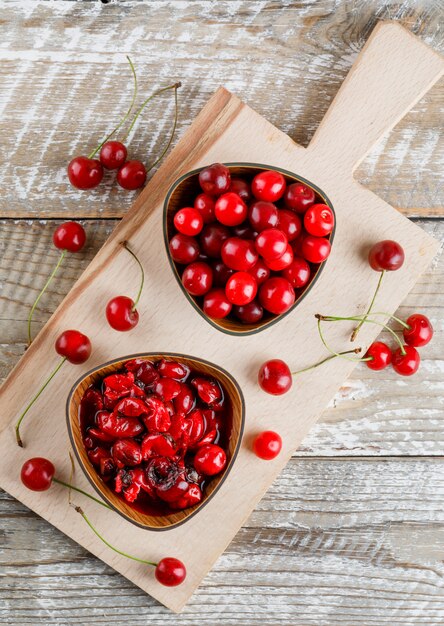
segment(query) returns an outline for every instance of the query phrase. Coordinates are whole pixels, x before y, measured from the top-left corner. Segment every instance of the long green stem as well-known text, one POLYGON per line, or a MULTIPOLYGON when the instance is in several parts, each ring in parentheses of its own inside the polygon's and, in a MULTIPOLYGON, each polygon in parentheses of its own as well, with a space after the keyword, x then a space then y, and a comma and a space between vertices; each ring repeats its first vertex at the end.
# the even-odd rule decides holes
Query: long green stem
POLYGON ((108 542, 97 530, 84 512, 80 507, 76 506, 75 509, 84 519, 91 529, 96 535, 104 544, 115 552, 121 555, 138 562, 152 566, 156 567, 157 563, 141 559, 128 554, 118 549, 108 542))
POLYGON ((28 318, 28 345, 31 345, 32 341, 31 325, 32 321, 33 314, 41 298, 45 292, 52 280, 56 274, 66 255, 67 251, 65 248, 62 252, 57 263, 42 289, 35 300, 30 311, 28 318))
POLYGON ((177 83, 174 91, 175 101, 175 113, 173 126, 171 134, 168 142, 161 154, 147 170, 147 173, 153 169, 163 158, 168 150, 173 140, 177 124, 178 116, 178 95, 177 90, 181 83, 177 83))
POLYGON ((402 327, 406 329, 410 329, 410 327, 406 322, 395 316, 389 313, 385 312, 372 312, 372 315, 378 315, 386 317, 394 320, 399 323, 402 327))
POLYGON ((180 82, 170 85, 156 91, 152 94, 143 102, 138 111, 134 117, 128 130, 125 136, 124 141, 128 138, 138 118, 147 104, 155 97, 160 94, 170 89, 175 89, 177 94, 177 89, 181 86, 180 82))
POLYGON ((351 342, 355 341, 361 327, 366 321, 369 314, 370 314, 378 293, 380 289, 383 278, 385 274, 385 270, 381 271, 377 286, 372 299, 366 313, 363 318, 358 325, 353 331, 350 338, 351 342))
MULTIPOLYGON (((369 318, 367 318, 367 322, 380 326, 386 330, 392 335, 399 346, 402 354, 404 355, 405 353, 404 345, 398 336, 395 331, 385 324, 369 318)), ((317 316, 318 320, 325 321, 360 321, 363 316, 338 317, 332 316, 317 316)))
MULTIPOLYGON (((316 368, 321 365, 337 357, 336 353, 331 355, 313 365, 307 367, 290 373, 293 375, 296 375, 316 368)), ((358 354, 361 350, 361 348, 355 348, 355 349, 345 351, 338 353, 338 355, 344 355, 353 353, 358 354)), ((359 361, 365 361, 370 360, 370 358, 363 358, 359 361)))
POLYGON ((15 431, 17 443, 20 447, 24 447, 20 435, 20 426, 25 416, 29 410, 33 405, 50 382, 60 369, 66 360, 66 357, 63 357, 56 367, 30 402, 20 416, 18 421, 15 427, 15 431))
POLYGON ((129 247, 127 241, 123 241, 122 244, 125 249, 129 252, 136 261, 141 271, 141 280, 140 287, 132 308, 132 312, 134 312, 140 299, 144 285, 145 275, 143 267, 140 261, 136 255, 129 247))
POLYGON ((87 497, 106 508, 110 510, 111 510, 111 507, 110 507, 104 502, 94 496, 75 486, 69 483, 63 481, 55 477, 54 476, 53 481, 54 482, 68 488, 68 489, 73 490, 87 497))
POLYGON ((354 359, 346 356, 347 352, 345 354, 334 351, 328 344, 324 337, 321 326, 322 316, 318 316, 317 321, 318 331, 322 342, 328 351, 335 357, 339 357, 349 361, 355 362, 359 362, 363 359, 354 359))
POLYGON ((90 154, 87 158, 93 158, 105 143, 118 131, 128 118, 134 106, 137 95, 137 78, 135 69, 133 64, 129 56, 126 56, 130 66, 133 77, 133 94, 131 102, 129 107, 127 111, 118 124, 105 138, 90 154))

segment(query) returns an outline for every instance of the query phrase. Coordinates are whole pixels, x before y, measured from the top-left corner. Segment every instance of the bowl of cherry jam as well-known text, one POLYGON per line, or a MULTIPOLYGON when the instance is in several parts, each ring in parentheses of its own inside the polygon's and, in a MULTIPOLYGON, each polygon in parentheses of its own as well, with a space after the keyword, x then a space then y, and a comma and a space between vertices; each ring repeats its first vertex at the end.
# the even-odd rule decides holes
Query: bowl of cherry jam
POLYGON ((164 205, 164 237, 168 258, 176 279, 187 299, 208 322, 223 332, 236 335, 253 334, 275 323, 294 309, 308 293, 319 277, 331 250, 335 229, 335 212, 326 194, 314 184, 292 173, 279 168, 247 163, 215 163, 187 173, 174 183, 167 194, 164 205))
POLYGON ((214 495, 232 467, 240 445, 244 423, 244 403, 241 391, 234 379, 223 369, 206 361, 179 354, 142 353, 115 360, 94 369, 75 383, 68 398, 67 407, 68 432, 77 458, 90 483, 108 504, 121 515, 138 526, 152 530, 165 530, 178 526, 197 513, 214 495))

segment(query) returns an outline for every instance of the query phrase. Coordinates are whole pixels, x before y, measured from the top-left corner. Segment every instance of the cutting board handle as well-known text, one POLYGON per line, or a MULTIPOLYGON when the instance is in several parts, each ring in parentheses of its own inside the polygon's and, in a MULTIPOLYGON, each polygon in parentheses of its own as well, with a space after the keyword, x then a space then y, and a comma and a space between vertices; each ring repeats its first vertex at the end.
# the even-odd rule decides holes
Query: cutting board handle
POLYGON ((440 77, 444 69, 444 59, 410 32, 395 22, 381 22, 376 26, 341 87, 313 138, 309 146, 324 162, 333 159, 336 167, 342 165, 345 172, 354 170, 385 132, 390 130, 440 77))

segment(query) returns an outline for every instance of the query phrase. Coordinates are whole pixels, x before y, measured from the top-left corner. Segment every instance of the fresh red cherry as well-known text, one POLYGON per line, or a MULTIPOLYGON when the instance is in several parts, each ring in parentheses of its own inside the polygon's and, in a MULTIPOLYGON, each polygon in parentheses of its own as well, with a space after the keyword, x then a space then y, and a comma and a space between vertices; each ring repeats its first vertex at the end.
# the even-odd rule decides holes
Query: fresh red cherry
POLYGON ((170 557, 165 557, 156 565, 155 572, 155 577, 160 584, 170 587, 179 585, 186 579, 186 569, 184 564, 178 559, 170 557))
POLYGON ((289 281, 292 286, 296 289, 304 287, 308 283, 310 276, 310 267, 307 262, 303 258, 295 256, 291 264, 282 271, 282 276, 289 281))
POLYGON ((74 364, 82 364, 89 359, 91 352, 91 343, 88 337, 79 331, 75 330, 67 330, 60 334, 55 343, 56 352, 65 358, 70 362, 74 364))
POLYGON ((406 321, 409 327, 403 330, 403 334, 406 344, 416 347, 421 347, 426 345, 431 341, 434 332, 433 327, 429 319, 425 315, 419 314, 412 314, 406 321))
POLYGON ((401 348, 399 348, 393 353, 392 362, 393 369, 399 374, 405 376, 413 375, 418 370, 420 363, 420 356, 415 347, 408 345, 404 345, 405 355, 402 354, 401 348))
POLYGON ((27 488, 33 491, 44 491, 50 488, 55 472, 55 467, 49 460, 39 457, 28 459, 23 465, 21 471, 21 481, 27 488))
POLYGON ((263 260, 259 259, 254 266, 250 269, 248 271, 256 280, 258 287, 262 284, 269 278, 270 274, 270 268, 263 260))
POLYGON ((265 431, 258 434, 253 441, 253 451, 258 457, 264 460, 271 460, 277 457, 282 448, 282 440, 279 434, 273 431, 265 431))
POLYGON ((221 261, 216 261, 212 263, 213 275, 213 285, 216 287, 225 287, 226 283, 230 277, 235 271, 228 267, 221 261))
POLYGON ((105 168, 111 170, 117 169, 123 166, 127 158, 127 147, 121 142, 112 140, 104 143, 100 151, 100 156, 99 154, 100 161, 105 168))
POLYGON ((307 211, 304 216, 304 226, 308 233, 311 235, 319 237, 324 237, 330 234, 333 230, 335 221, 333 211, 328 205, 322 204, 313 204, 307 211))
POLYGON ((278 259, 270 260, 265 261, 270 269, 270 270, 275 271, 279 271, 283 270, 288 267, 292 263, 294 256, 292 247, 288 243, 286 250, 283 255, 281 255, 278 259))
POLYGON ((255 279, 248 273, 240 271, 234 273, 228 280, 225 287, 225 292, 228 299, 231 303, 239 306, 248 304, 255 298, 257 291, 257 284, 255 279))
POLYGON ((266 392, 272 395, 281 395, 287 393, 290 389, 292 385, 292 374, 287 364, 283 361, 279 359, 273 359, 264 363, 259 370, 258 381, 261 388, 266 392))
POLYGON ((261 305, 268 311, 276 315, 279 315, 287 311, 295 302, 295 292, 289 281, 282 277, 273 277, 264 282, 259 291, 259 300, 261 305))
POLYGON ((286 237, 283 232, 274 228, 263 230, 257 237, 255 243, 256 249, 260 255, 264 257, 267 261, 277 259, 283 255, 287 248, 288 242, 286 237))
POLYGON ((207 476, 212 476, 218 474, 225 468, 227 460, 225 451, 219 446, 215 444, 208 444, 203 446, 199 447, 194 458, 194 466, 198 472, 207 476))
POLYGON ((251 186, 254 197, 259 200, 263 200, 269 202, 276 202, 284 195, 286 184, 284 176, 279 172, 272 170, 268 170, 259 173, 254 178, 251 186))
POLYGON ((306 185, 301 183, 293 183, 287 187, 285 194, 285 203, 288 208, 298 213, 304 213, 308 208, 314 204, 315 200, 315 193, 313 189, 306 185))
POLYGON ((199 256, 200 249, 197 240, 191 237, 179 233, 172 237, 169 243, 169 248, 171 256, 176 263, 183 264, 188 264, 196 261, 199 256))
POLYGON ((203 219, 201 213, 197 209, 190 207, 186 207, 177 212, 174 217, 174 225, 179 232, 185 235, 191 236, 195 236, 199 234, 203 227, 203 219))
POLYGON ((256 324, 262 319, 264 311, 262 306, 256 301, 258 300, 254 300, 246 305, 237 306, 233 307, 233 311, 235 315, 239 320, 245 324, 256 324))
POLYGON ((201 296, 208 292, 211 288, 213 279, 213 275, 211 267, 207 263, 201 262, 194 262, 186 267, 182 275, 182 283, 187 291, 194 296, 201 296))
POLYGON ((204 297, 203 310, 205 314, 212 318, 219 319, 226 317, 231 312, 232 306, 231 302, 228 299, 223 288, 217 288, 209 291, 204 297))
POLYGON ((71 184, 78 189, 85 190, 97 187, 103 179, 103 167, 99 160, 90 158, 83 156, 73 158, 68 166, 68 177, 71 184))
POLYGON ((204 193, 213 196, 219 195, 228 192, 231 182, 230 170, 224 165, 219 163, 215 163, 203 169, 199 174, 199 183, 204 193))
POLYGON ((109 324, 115 330, 123 332, 128 331, 135 327, 138 323, 139 319, 139 314, 132 299, 126 296, 118 296, 111 299, 106 306, 106 317, 109 324))
POLYGON ((329 256, 331 249, 331 245, 328 239, 320 237, 316 237, 309 235, 302 240, 302 253, 304 258, 309 262, 317 264, 324 262, 329 256))
POLYGON ((275 205, 271 202, 257 201, 250 205, 248 213, 248 218, 253 228, 258 232, 260 232, 266 229, 276 227, 278 223, 278 211, 275 205))
POLYGON ((220 196, 217 200, 215 206, 215 215, 217 220, 222 224, 226 226, 235 226, 241 224, 247 216, 247 206, 237 194, 229 192, 220 196))
POLYGON ((253 241, 251 241, 237 237, 231 237, 224 241, 221 250, 222 261, 223 261, 225 265, 234 270, 245 271, 249 270, 258 262, 258 255, 253 241))
POLYGON ((53 242, 56 248, 63 250, 67 250, 74 253, 80 251, 84 246, 86 239, 86 234, 84 228, 78 223, 73 221, 69 221, 58 226, 53 233, 53 242))
POLYGON ((206 194, 202 193, 197 196, 194 201, 194 207, 200 214, 205 224, 212 223, 215 219, 215 215, 214 211, 215 207, 215 202, 214 198, 206 194))
POLYGON ((301 234, 302 230, 302 226, 300 218, 293 211, 285 209, 278 210, 278 221, 277 228, 283 232, 287 238, 288 242, 294 241, 301 234))
POLYGON ((373 245, 369 251, 368 260, 371 267, 376 271, 394 271, 399 269, 403 265, 405 256, 404 251, 400 244, 392 240, 383 240, 373 245))
POLYGON ((391 362, 392 358, 392 353, 389 347, 384 343, 380 341, 376 341, 371 344, 368 349, 366 355, 365 353, 365 358, 371 357, 371 360, 365 361, 367 367, 373 370, 378 371, 383 369, 388 366, 391 362))
POLYGON ((118 170, 117 179, 118 184, 123 188, 127 190, 134 190, 143 187, 145 183, 147 175, 146 169, 143 163, 137 160, 131 160, 133 161, 128 161, 118 170))
POLYGON ((243 201, 247 204, 249 204, 252 198, 251 189, 249 185, 245 180, 238 178, 232 178, 230 186, 228 191, 235 193, 240 196, 243 201))
POLYGON ((229 229, 221 224, 208 224, 203 228, 199 239, 201 247, 203 253, 212 258, 218 258, 220 257, 222 245, 225 240, 230 237, 230 233, 229 229))

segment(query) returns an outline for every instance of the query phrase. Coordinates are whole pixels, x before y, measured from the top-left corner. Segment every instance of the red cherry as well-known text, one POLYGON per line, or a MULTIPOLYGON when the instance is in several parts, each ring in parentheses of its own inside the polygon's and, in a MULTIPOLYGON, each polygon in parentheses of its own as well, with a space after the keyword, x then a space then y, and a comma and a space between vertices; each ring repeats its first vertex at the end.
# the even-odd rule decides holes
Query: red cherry
POLYGON ((233 227, 232 230, 233 235, 244 239, 253 240, 256 238, 258 233, 245 221, 243 224, 233 227))
POLYGON ((143 187, 145 183, 147 175, 146 169, 143 163, 137 160, 131 160, 133 161, 128 161, 118 170, 117 179, 118 184, 123 188, 127 190, 134 190, 143 187))
POLYGON ((101 148, 99 157, 102 164, 106 169, 112 170, 120 168, 126 162, 127 156, 127 148, 122 142, 116 141, 107 141, 101 148))
POLYGON ((252 182, 252 192, 256 199, 271 202, 275 202, 281 198, 284 194, 286 186, 285 177, 280 173, 273 170, 268 170, 259 173, 254 178, 252 182))
POLYGON ((188 264, 197 260, 200 251, 198 243, 194 238, 179 233, 172 237, 169 243, 169 248, 171 256, 176 263, 183 264, 188 264))
POLYGON ((70 362, 74 364, 82 364, 89 359, 91 352, 91 343, 88 337, 79 331, 75 330, 67 330, 60 334, 55 343, 55 349, 57 353, 64 357, 70 362))
POLYGON ((33 491, 44 491, 50 488, 55 472, 55 467, 49 460, 39 457, 28 459, 23 465, 21 471, 21 481, 27 488, 33 491))
POLYGON ((53 233, 53 242, 56 248, 63 250, 67 250, 71 252, 79 252, 83 247, 86 240, 86 234, 84 228, 78 223, 73 221, 69 221, 58 226, 53 233))
POLYGON ((295 256, 291 264, 283 270, 282 275, 285 279, 286 278, 295 289, 304 287, 308 283, 310 276, 310 267, 307 262, 303 258, 295 256))
POLYGON ((158 364, 158 372, 164 377, 171 378, 180 381, 184 380, 187 376, 189 372, 189 368, 181 363, 175 361, 171 361, 166 359, 162 359, 158 364))
POLYGON ((277 457, 282 448, 282 439, 278 433, 271 431, 265 431, 258 434, 253 441, 253 448, 255 455, 264 460, 271 460, 277 457))
POLYGON ((217 220, 222 224, 226 226, 235 226, 241 224, 245 219, 247 215, 247 207, 241 198, 236 193, 229 192, 220 196, 216 202, 215 207, 215 215, 217 220))
POLYGON ((289 185, 285 193, 285 203, 288 208, 298 213, 304 213, 308 208, 314 204, 315 200, 315 193, 313 189, 306 185, 301 183, 294 183, 289 185))
POLYGON ((229 169, 224 165, 219 163, 215 163, 203 169, 199 174, 199 183, 204 193, 213 196, 222 194, 228 191, 231 183, 231 178, 229 169))
POLYGON ((419 314, 412 314, 406 321, 410 329, 404 329, 403 332, 404 340, 409 346, 420 347, 427 345, 432 339, 434 331, 429 319, 425 315, 419 314))
POLYGON ((210 290, 204 297, 203 310, 207 316, 217 319, 220 319, 225 317, 231 312, 232 306, 225 293, 225 289, 220 288, 210 290))
POLYGON ((258 376, 258 381, 261 388, 266 392, 272 395, 281 395, 288 392, 292 385, 292 375, 288 366, 284 361, 277 359, 266 361, 260 368, 258 376))
POLYGON ((215 219, 215 215, 214 211, 215 207, 215 202, 214 198, 206 194, 202 193, 197 196, 194 201, 194 207, 200 214, 205 224, 213 222, 215 219))
POLYGON ((378 341, 371 343, 364 357, 371 357, 373 359, 365 362, 368 368, 378 371, 383 369, 388 366, 391 362, 392 358, 392 354, 390 349, 385 343, 378 341))
POLYGON ((277 227, 284 233, 287 238, 288 242, 294 241, 300 235, 302 230, 302 226, 300 218, 291 210, 282 209, 278 211, 278 223, 277 227))
POLYGON ((91 189, 99 185, 103 178, 103 167, 99 160, 90 158, 83 156, 73 158, 68 166, 68 175, 70 183, 75 187, 82 190, 91 189))
POLYGON ((219 446, 212 443, 199 447, 194 458, 194 467, 198 472, 207 476, 212 476, 218 474, 225 468, 227 460, 225 451, 219 446))
POLYGON ((211 288, 213 279, 213 275, 211 267, 207 263, 201 262, 195 262, 186 267, 182 275, 182 283, 187 291, 194 296, 201 296, 208 292, 211 288))
POLYGON ((201 213, 197 209, 190 207, 186 207, 177 212, 174 217, 174 224, 177 230, 184 235, 193 236, 198 235, 201 231, 203 227, 203 219, 201 213))
POLYGON ((200 241, 202 252, 212 258, 219 258, 221 253, 222 244, 230 235, 230 230, 221 224, 209 224, 204 227, 200 236, 200 241))
POLYGON ((247 204, 251 202, 252 197, 251 190, 249 184, 245 180, 238 178, 231 178, 231 184, 228 191, 235 193, 240 196, 243 201, 247 204))
POLYGON ((231 237, 224 241, 221 250, 222 261, 223 261, 225 265, 234 270, 239 270, 246 271, 252 268, 258 261, 258 255, 256 251, 254 243, 250 240, 242 239, 238 237, 231 237))
POLYGON ((233 307, 233 311, 236 317, 242 322, 246 324, 255 324, 259 322, 262 318, 264 313, 263 308, 257 301, 258 300, 254 300, 249 303, 245 305, 233 307))
POLYGON ((240 271, 234 273, 228 280, 225 287, 225 292, 228 299, 231 303, 239 306, 248 304, 255 298, 257 291, 257 284, 254 278, 248 273, 240 271))
POLYGON ((248 273, 254 277, 259 287, 262 284, 269 278, 270 274, 270 269, 266 263, 263 260, 259 259, 255 265, 250 269, 249 268, 248 273))
POLYGON ((334 215, 332 210, 328 205, 322 204, 313 204, 307 211, 304 216, 304 226, 308 233, 311 235, 319 237, 324 237, 331 233, 334 227, 334 215))
POLYGON ((331 250, 331 245, 329 240, 321 237, 316 237, 309 235, 302 240, 302 253, 305 259, 312 263, 318 264, 321 263, 327 259, 331 250))
POLYGON ((294 290, 289 281, 281 277, 272 277, 265 282, 260 288, 259 293, 259 300, 261 305, 268 311, 277 315, 279 315, 287 311, 295 302, 295 295, 294 290))
POLYGON ((267 261, 276 259, 282 256, 286 250, 288 242, 284 233, 277 229, 272 228, 263 230, 257 237, 255 243, 256 249, 260 255, 264 257, 267 261))
POLYGON ((228 267, 221 261, 216 261, 212 263, 213 275, 213 285, 216 287, 225 287, 226 283, 231 275, 235 272, 235 271, 228 267))
POLYGON ((172 378, 165 377, 161 377, 157 382, 154 389, 155 393, 162 398, 163 401, 167 402, 172 400, 179 395, 182 389, 180 383, 176 380, 172 378))
POLYGON ((266 262, 269 268, 273 271, 280 271, 286 268, 292 263, 294 256, 292 247, 288 243, 286 250, 282 256, 277 259, 271 260, 267 260, 266 262))
POLYGON ((392 354, 392 365, 394 370, 399 374, 405 376, 413 375, 418 369, 420 364, 420 356, 415 347, 408 345, 404 345, 405 354, 403 355, 400 347, 392 354))
POLYGON ((276 227, 278 223, 278 211, 275 205, 271 202, 257 201, 252 203, 249 209, 248 216, 250 222, 254 229, 259 232, 266 229, 276 227))
POLYGON ((118 331, 129 331, 137 325, 139 320, 139 313, 134 307, 134 301, 130 298, 126 296, 117 296, 109 301, 106 307, 106 317, 109 324, 112 328, 118 331))
POLYGON ((186 579, 186 569, 184 564, 178 559, 170 557, 167 557, 160 560, 155 569, 155 577, 160 584, 171 587, 181 584, 186 579))
POLYGON ((383 240, 373 245, 369 252, 368 260, 371 267, 376 271, 394 271, 399 269, 403 265, 405 256, 403 248, 397 242, 390 240, 383 240))

